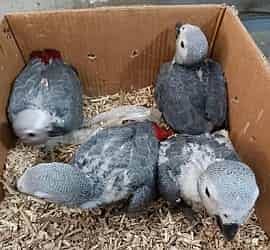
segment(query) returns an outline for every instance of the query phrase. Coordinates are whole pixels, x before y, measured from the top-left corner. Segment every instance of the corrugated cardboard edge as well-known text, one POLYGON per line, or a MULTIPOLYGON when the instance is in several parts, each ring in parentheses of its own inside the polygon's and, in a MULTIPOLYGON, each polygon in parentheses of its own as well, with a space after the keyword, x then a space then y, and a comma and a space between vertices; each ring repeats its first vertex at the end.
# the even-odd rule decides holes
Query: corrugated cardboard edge
MULTIPOLYGON (((4 169, 4 165, 6 158, 6 154, 9 148, 13 146, 14 138, 7 119, 6 111, 6 107, 8 100, 9 95, 13 80, 18 73, 24 66, 24 62, 20 51, 17 46, 15 39, 5 17, 0 15, 0 85, 1 89, 0 94, 0 153, 0 175, 2 175, 2 170, 4 169)), ((0 202, 3 198, 3 188, 1 183, 0 186, 0 202)))
POLYGON ((213 50, 217 36, 220 26, 223 20, 223 18, 227 8, 227 5, 225 4, 221 5, 220 6, 220 13, 216 22, 216 26, 214 31, 212 35, 212 38, 210 42, 209 51, 209 57, 211 57, 213 52, 213 50))

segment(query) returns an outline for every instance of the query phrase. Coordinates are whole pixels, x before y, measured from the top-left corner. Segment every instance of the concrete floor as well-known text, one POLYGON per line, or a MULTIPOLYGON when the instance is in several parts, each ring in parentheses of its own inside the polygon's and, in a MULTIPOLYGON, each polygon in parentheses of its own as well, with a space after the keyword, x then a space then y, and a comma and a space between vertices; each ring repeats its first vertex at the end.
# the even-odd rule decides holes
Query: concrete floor
POLYGON ((204 3, 222 3, 226 2, 227 4, 234 5, 241 11, 270 11, 270 0, 0 0, 0 15, 7 12, 28 11, 32 11, 56 9, 84 8, 99 6, 114 5, 120 5, 143 4, 171 4, 204 3))

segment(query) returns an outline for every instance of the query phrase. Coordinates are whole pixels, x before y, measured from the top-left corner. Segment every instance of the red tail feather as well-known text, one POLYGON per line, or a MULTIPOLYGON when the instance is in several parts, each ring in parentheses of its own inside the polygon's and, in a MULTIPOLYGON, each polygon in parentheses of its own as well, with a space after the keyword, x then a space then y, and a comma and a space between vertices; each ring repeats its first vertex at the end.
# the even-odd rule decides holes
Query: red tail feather
POLYGON ((30 59, 38 58, 42 58, 42 52, 40 51, 33 51, 30 55, 30 59))
POLYGON ((40 58, 43 63, 48 64, 51 58, 52 59, 61 59, 61 53, 59 51, 52 49, 46 49, 42 51, 33 51, 30 56, 31 59, 36 58, 40 58))
POLYGON ((173 135, 174 135, 174 131, 170 129, 168 130, 165 129, 160 127, 156 124, 153 124, 154 131, 157 139, 160 141, 166 140, 169 137, 173 135))

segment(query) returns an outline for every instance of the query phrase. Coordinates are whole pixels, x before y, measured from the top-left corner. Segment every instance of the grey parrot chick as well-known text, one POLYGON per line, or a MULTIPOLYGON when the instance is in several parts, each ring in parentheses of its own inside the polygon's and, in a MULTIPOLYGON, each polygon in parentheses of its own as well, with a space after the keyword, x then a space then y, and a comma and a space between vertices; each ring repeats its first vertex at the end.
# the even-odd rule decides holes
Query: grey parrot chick
POLYGON ((191 135, 177 135, 161 143, 160 148, 158 170, 158 184, 161 195, 167 200, 176 205, 181 201, 191 206, 193 210, 205 209, 210 216, 215 216, 222 232, 227 240, 232 240, 237 232, 240 225, 245 223, 252 211, 259 194, 259 191, 254 174, 248 166, 241 162, 230 141, 228 136, 222 130, 213 134, 191 135))
POLYGON ((162 64, 156 80, 155 89, 155 99, 158 107, 167 123, 176 131, 180 133, 193 134, 199 134, 207 132, 211 132, 215 129, 221 129, 226 120, 227 112, 227 96, 226 85, 221 66, 216 62, 210 59, 206 59, 208 48, 208 43, 205 36, 199 27, 187 24, 180 27, 178 36, 176 42, 176 49, 175 56, 172 63, 170 62, 162 64))
POLYGON ((40 164, 28 169, 19 179, 17 183, 18 190, 24 193, 43 198, 49 201, 71 206, 85 208, 92 208, 101 207, 119 201, 127 201, 129 211, 134 212, 139 211, 156 197, 156 177, 159 148, 159 142, 156 137, 155 130, 151 122, 141 122, 139 123, 131 123, 122 127, 105 128, 99 131, 94 135, 84 144, 82 144, 76 153, 70 165, 59 163, 40 164))
POLYGON ((49 137, 60 136, 80 127, 83 121, 82 104, 82 89, 80 81, 76 72, 73 67, 64 63, 59 52, 52 50, 45 50, 33 52, 28 63, 16 79, 10 97, 8 109, 8 116, 16 135, 24 142, 28 144, 43 144, 47 141, 49 137))

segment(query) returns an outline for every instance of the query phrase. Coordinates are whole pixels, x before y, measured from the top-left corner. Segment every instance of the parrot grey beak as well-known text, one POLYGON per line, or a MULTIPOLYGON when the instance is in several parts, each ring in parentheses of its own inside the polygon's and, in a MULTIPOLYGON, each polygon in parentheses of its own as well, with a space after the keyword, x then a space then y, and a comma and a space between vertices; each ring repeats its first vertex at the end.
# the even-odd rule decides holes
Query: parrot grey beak
POLYGON ((176 39, 177 39, 180 33, 180 29, 182 25, 183 24, 179 22, 177 23, 176 24, 176 28, 175 26, 176 30, 176 39))
POLYGON ((220 229, 226 240, 230 241, 233 240, 239 229, 239 225, 235 223, 229 224, 223 224, 221 218, 218 216, 216 216, 217 223, 220 229))

